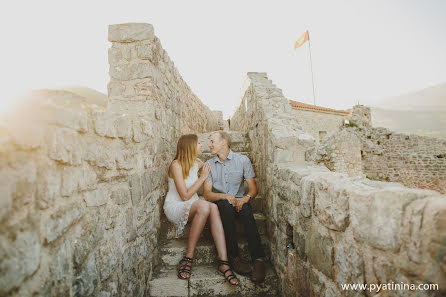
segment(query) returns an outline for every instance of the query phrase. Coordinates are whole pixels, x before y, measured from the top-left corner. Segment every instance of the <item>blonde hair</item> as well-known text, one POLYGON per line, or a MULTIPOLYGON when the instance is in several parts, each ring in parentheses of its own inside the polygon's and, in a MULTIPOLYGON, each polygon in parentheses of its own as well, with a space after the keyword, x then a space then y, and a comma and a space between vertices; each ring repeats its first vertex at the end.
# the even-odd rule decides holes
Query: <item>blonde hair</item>
POLYGON ((197 147, 198 139, 197 135, 193 134, 187 134, 180 137, 178 141, 177 147, 177 151, 174 160, 178 161, 182 168, 182 173, 184 180, 189 174, 190 169, 194 164, 197 157, 197 147))
POLYGON ((232 143, 231 138, 229 134, 227 132, 223 131, 220 130, 220 131, 215 132, 218 133, 220 137, 220 139, 222 139, 226 140, 228 147, 230 148, 232 143))

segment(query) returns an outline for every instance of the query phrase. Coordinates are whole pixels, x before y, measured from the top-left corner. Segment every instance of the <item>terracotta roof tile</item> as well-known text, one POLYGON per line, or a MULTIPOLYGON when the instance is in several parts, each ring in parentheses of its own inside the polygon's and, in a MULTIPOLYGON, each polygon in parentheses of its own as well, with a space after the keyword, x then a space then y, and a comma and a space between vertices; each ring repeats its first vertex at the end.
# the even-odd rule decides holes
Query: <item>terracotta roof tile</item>
POLYGON ((317 106, 304 103, 292 100, 288 100, 288 103, 294 107, 301 109, 309 109, 317 111, 322 111, 338 113, 346 114, 347 115, 351 113, 349 111, 341 110, 337 110, 324 107, 317 106))

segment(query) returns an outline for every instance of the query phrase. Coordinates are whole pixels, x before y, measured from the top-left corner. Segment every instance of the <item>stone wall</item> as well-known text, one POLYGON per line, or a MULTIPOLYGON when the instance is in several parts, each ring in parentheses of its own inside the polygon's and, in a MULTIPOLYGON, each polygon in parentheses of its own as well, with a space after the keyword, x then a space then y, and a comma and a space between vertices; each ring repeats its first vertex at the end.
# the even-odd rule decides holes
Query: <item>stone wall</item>
POLYGON ((343 174, 331 172, 325 168, 305 166, 281 166, 275 173, 274 182, 275 186, 270 192, 273 198, 269 205, 272 218, 269 228, 270 238, 276 238, 277 242, 272 253, 276 266, 282 273, 284 296, 410 296, 414 296, 415 292, 405 291, 383 291, 378 295, 378 291, 342 291, 342 284, 416 284, 428 283, 438 284, 441 291, 419 292, 423 296, 443 296, 446 292, 446 251, 444 246, 446 242, 446 196, 441 196, 435 191, 406 188, 400 184, 374 181, 363 178, 352 179, 343 174), (293 243, 293 248, 287 248, 285 244, 293 243))
POLYGON ((108 106, 99 106, 82 97, 69 92, 45 90, 35 92, 18 104, 15 111, 3 119, 0 128, 0 296, 144 296, 156 259, 162 202, 167 189, 167 167, 173 156, 178 137, 185 132, 204 132, 217 129, 217 121, 185 84, 155 36, 151 24, 124 24, 109 26, 109 40, 113 43, 109 53, 111 80, 109 86, 110 96, 108 106))
POLYGON ((434 191, 406 188, 400 184, 369 180, 361 176, 350 177, 346 174, 331 171, 322 164, 317 165, 315 159, 305 158, 305 153, 317 149, 313 138, 301 130, 280 90, 269 81, 264 73, 248 73, 248 84, 240 106, 231 119, 231 129, 248 132, 251 140, 252 158, 260 184, 261 194, 266 200, 266 211, 268 235, 271 239, 271 260, 281 280, 280 286, 283 296, 410 296, 413 292, 385 291, 381 292, 349 291, 342 290, 342 284, 366 283, 373 284, 404 283, 408 284, 437 283, 441 291, 431 292, 429 296, 440 296, 446 292, 446 251, 444 247, 446 239, 446 197, 434 191))
POLYGON ((328 136, 316 147, 306 152, 306 160, 324 164, 329 169, 335 172, 347 174, 349 176, 363 176, 361 154, 361 141, 355 134, 343 129, 328 136))
POLYGON ((369 179, 399 182, 409 187, 423 188, 435 190, 446 195, 446 139, 422 136, 402 134, 393 132, 385 128, 373 128, 370 124, 370 109, 362 106, 354 106, 352 117, 351 122, 356 124, 345 127, 346 130, 358 136, 361 142, 362 166, 363 172, 369 179), (361 118, 359 114, 368 114, 368 119, 361 118))
POLYGON ((228 129, 228 125, 227 121, 223 120, 223 112, 221 111, 213 111, 214 116, 217 120, 218 126, 220 130, 226 130, 228 129))
POLYGON ((325 137, 329 137, 329 135, 339 131, 343 125, 343 121, 347 116, 340 115, 327 113, 302 110, 296 108, 292 108, 292 111, 295 115, 301 128, 314 137, 316 141, 316 143, 320 143, 325 137))
POLYGON ((305 162, 305 151, 315 146, 315 141, 312 136, 303 132, 295 116, 291 111, 291 107, 287 99, 283 96, 282 91, 274 86, 266 76, 266 73, 248 73, 247 80, 244 84, 246 88, 239 107, 231 118, 230 123, 230 129, 233 130, 248 132, 252 143, 252 162, 256 171, 257 178, 260 182, 258 186, 262 197, 266 192, 268 178, 273 173, 271 164, 301 163, 305 162))
POLYGON ((210 109, 200 101, 183 79, 166 52, 162 47, 160 41, 154 34, 153 26, 149 24, 131 23, 130 24, 110 25, 108 40, 113 43, 109 50, 110 80, 108 87, 110 102, 110 109, 119 112, 155 115, 156 119, 174 118, 178 122, 171 126, 181 129, 180 134, 192 132, 198 133, 219 129, 218 119, 210 109))

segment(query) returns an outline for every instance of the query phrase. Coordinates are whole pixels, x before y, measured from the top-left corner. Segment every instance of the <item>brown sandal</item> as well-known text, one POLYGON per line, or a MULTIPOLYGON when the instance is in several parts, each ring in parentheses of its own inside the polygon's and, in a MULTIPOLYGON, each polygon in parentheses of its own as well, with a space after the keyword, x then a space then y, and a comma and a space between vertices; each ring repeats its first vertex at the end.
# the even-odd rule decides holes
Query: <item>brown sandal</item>
MULTIPOLYGON (((240 283, 239 279, 237 277, 234 273, 231 268, 230 268, 229 268, 222 272, 219 268, 218 270, 219 272, 223 274, 223 275, 228 282, 230 284, 234 286, 239 285, 240 283), (237 283, 235 284, 231 283, 231 280, 235 278, 237 281, 237 283), (226 273, 228 272, 232 272, 228 275, 226 273)), ((229 261, 218 260, 218 265, 219 267, 223 265, 227 265, 230 267, 229 261)))
POLYGON ((178 268, 178 277, 181 279, 189 279, 191 275, 191 270, 193 259, 185 256, 181 259, 183 260, 180 260, 178 268), (189 275, 186 277, 184 277, 180 274, 182 273, 186 273, 189 275))

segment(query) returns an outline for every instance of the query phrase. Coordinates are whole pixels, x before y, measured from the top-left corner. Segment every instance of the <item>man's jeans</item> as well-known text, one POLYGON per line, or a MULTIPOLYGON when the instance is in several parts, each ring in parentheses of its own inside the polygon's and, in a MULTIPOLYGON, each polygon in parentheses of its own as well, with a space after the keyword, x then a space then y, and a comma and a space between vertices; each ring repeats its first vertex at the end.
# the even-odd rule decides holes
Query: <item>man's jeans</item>
POLYGON ((262 249, 260 237, 256 223, 253 215, 251 206, 249 202, 244 204, 241 210, 237 213, 234 206, 233 206, 226 200, 220 200, 214 203, 216 203, 219 209, 224 229, 226 240, 227 252, 229 258, 236 258, 239 254, 235 222, 236 216, 239 216, 242 221, 248 241, 248 246, 251 256, 252 261, 265 256, 263 249, 262 249))

